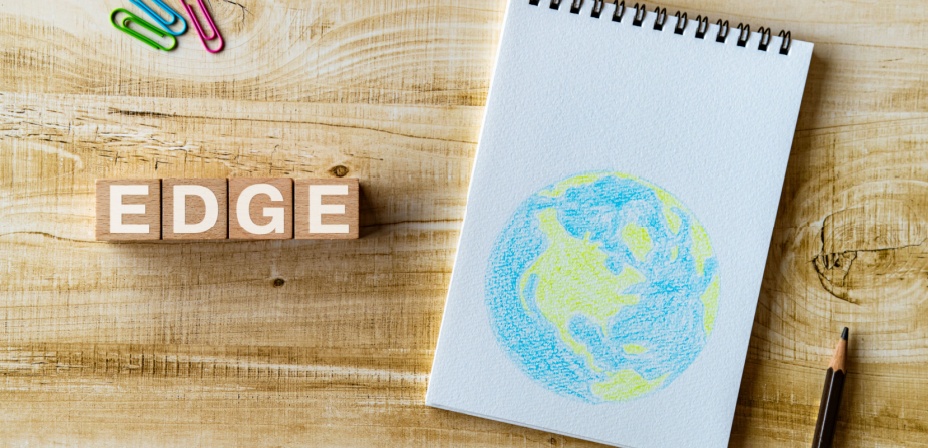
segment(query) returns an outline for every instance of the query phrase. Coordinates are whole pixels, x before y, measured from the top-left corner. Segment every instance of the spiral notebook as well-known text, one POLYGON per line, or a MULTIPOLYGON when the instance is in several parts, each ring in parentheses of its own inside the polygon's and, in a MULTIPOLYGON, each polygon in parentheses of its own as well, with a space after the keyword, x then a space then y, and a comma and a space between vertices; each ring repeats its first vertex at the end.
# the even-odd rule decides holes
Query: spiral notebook
POLYGON ((711 21, 704 17, 591 1, 512 0, 509 4, 472 177, 464 223, 426 397, 427 405, 623 447, 727 447, 769 244, 813 46, 791 38, 788 33, 711 21))

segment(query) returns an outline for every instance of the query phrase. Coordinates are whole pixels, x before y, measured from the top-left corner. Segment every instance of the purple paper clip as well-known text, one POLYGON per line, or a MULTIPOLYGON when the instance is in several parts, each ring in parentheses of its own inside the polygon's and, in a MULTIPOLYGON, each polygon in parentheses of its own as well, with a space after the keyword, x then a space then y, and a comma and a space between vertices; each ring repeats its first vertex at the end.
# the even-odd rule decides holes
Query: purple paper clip
POLYGON ((204 32, 203 28, 193 9, 185 0, 180 0, 186 10, 193 25, 206 51, 213 53, 217 53, 223 49, 224 45, 224 41, 209 12, 202 0, 196 0, 203 17, 205 18, 211 30, 211 36, 207 36, 204 32), (218 47, 214 49, 209 48, 208 41, 218 40, 218 47))

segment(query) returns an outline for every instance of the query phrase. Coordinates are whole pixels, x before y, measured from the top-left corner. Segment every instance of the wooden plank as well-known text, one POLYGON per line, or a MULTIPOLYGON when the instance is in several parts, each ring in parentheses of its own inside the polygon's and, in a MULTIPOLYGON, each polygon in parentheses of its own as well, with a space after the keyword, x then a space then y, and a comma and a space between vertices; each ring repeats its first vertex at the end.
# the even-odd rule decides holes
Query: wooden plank
MULTIPOLYGON (((465 0, 210 1, 228 46, 220 55, 208 55, 189 31, 174 53, 155 52, 111 27, 107 13, 125 2, 96 0, 58 3, 6 2, 0 16, 0 308, 0 446, 92 446, 594 446, 577 440, 423 407, 422 400, 448 282, 505 2, 465 0), (359 241, 285 241, 117 245, 94 242, 94 180, 116 179, 264 177, 328 178, 337 174, 363 181, 359 241)), ((843 1, 675 0, 660 3, 669 9, 793 31, 793 37, 817 43, 765 274, 735 420, 732 446, 801 447, 809 445, 825 365, 841 325, 853 330, 840 447, 928 446, 928 419, 926 257, 928 146, 928 13, 921 0, 887 3, 843 1)))

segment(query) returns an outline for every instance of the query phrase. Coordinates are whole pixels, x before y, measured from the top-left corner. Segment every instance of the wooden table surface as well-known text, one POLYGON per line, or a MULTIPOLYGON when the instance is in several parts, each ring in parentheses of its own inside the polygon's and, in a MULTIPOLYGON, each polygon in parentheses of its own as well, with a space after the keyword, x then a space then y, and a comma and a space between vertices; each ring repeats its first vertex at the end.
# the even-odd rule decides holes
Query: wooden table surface
MULTIPOLYGON (((219 55, 208 55, 190 31, 172 53, 156 52, 116 30, 108 23, 108 11, 130 3, 121 1, 0 1, 0 446, 379 446, 510 447, 595 446, 587 442, 425 407, 423 400, 451 269, 505 0, 212 0, 210 5, 228 45, 219 55), (337 174, 360 178, 363 191, 361 240, 112 245, 93 241, 95 178, 237 177, 331 177, 337 174)), ((839 429, 839 447, 928 447, 928 130, 928 10, 923 1, 672 0, 662 6, 755 25, 791 29, 794 37, 816 44, 763 283, 732 434, 732 446, 804 447, 811 439, 826 364, 841 326, 852 327, 849 375, 839 429)))

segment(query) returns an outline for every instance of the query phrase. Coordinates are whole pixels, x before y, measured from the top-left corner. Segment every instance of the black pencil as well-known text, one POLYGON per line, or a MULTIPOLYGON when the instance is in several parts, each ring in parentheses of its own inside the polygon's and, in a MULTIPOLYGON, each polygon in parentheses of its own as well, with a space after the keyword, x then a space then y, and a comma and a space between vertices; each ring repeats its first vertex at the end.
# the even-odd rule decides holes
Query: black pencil
POLYGON ((848 328, 845 326, 826 374, 824 387, 812 445, 813 448, 831 448, 833 443, 846 374, 846 358, 848 335, 848 328))

